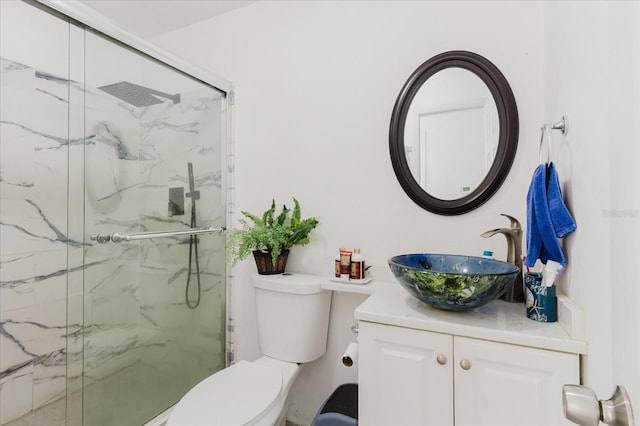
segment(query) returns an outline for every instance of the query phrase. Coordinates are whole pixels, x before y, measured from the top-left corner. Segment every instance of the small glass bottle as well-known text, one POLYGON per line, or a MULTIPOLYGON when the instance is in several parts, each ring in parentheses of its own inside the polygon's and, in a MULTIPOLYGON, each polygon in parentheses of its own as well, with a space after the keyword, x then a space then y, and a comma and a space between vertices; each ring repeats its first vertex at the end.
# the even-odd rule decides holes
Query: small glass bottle
POLYGON ((336 278, 340 278, 341 276, 341 252, 347 249, 343 248, 340 248, 337 256, 335 260, 335 276, 336 278))
POLYGON ((365 262, 364 257, 361 253, 359 248, 355 248, 353 252, 351 260, 351 264, 350 279, 355 280, 363 280, 365 277, 365 262))

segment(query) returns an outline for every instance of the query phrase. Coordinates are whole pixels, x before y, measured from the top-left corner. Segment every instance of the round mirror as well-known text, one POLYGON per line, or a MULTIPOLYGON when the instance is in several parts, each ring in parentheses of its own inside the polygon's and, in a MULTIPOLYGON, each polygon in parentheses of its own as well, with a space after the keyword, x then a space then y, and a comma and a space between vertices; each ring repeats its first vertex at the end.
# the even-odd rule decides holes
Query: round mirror
POLYGON ((490 61, 480 55, 463 51, 452 51, 435 56, 424 63, 410 76, 399 95, 392 114, 389 143, 392 163, 397 177, 402 187, 412 200, 425 209, 438 214, 453 215, 465 213, 476 208, 488 200, 498 189, 508 174, 516 152, 518 139, 518 114, 514 96, 504 76, 490 61))

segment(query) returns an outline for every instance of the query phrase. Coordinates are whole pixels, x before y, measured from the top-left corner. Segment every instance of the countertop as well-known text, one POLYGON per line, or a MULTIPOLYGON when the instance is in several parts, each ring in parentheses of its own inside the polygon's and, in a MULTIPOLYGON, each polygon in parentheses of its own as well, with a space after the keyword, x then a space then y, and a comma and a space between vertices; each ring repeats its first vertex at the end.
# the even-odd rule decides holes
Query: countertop
MULTIPOLYGON (((496 300, 478 308, 464 312, 451 312, 436 309, 418 300, 405 291, 400 285, 375 285, 375 290, 355 311, 355 318, 359 320, 461 336, 577 354, 585 354, 587 350, 587 342, 571 336, 559 322, 549 323, 538 322, 527 318, 524 303, 511 303, 500 300, 496 300)), ((575 306, 565 307, 559 303, 559 314, 570 315, 575 306)), ((569 318, 567 323, 572 324, 577 320, 569 318)), ((578 317, 582 314, 578 312, 578 317)))

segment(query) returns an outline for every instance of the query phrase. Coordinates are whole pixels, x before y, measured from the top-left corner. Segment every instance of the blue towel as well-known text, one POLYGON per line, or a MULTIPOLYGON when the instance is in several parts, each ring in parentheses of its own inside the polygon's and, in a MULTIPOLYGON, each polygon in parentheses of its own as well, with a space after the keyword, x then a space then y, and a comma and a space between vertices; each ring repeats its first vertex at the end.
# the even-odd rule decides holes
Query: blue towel
POLYGON ((565 236, 576 229, 575 222, 564 204, 560 190, 557 173, 554 164, 549 165, 543 164, 538 166, 534 172, 527 196, 527 233, 526 237, 527 255, 524 265, 532 267, 539 258, 544 265, 549 260, 553 260, 566 267, 566 258, 557 238, 565 236))
POLYGON ((554 227, 555 233, 558 238, 562 238, 575 230, 577 226, 571 214, 568 210, 564 203, 560 188, 558 175, 554 164, 551 162, 547 169, 547 197, 551 219, 554 227))

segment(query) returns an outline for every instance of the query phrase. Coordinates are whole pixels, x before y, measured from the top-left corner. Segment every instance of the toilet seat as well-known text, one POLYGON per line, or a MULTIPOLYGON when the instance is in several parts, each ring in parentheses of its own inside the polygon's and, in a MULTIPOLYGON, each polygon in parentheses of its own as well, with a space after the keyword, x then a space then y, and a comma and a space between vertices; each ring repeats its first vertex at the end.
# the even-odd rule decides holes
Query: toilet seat
POLYGON ((167 423, 168 426, 228 425, 244 425, 251 424, 274 404, 282 388, 282 374, 276 370, 263 365, 240 360, 237 364, 216 373, 201 382, 189 391, 178 403, 174 409, 167 423))

